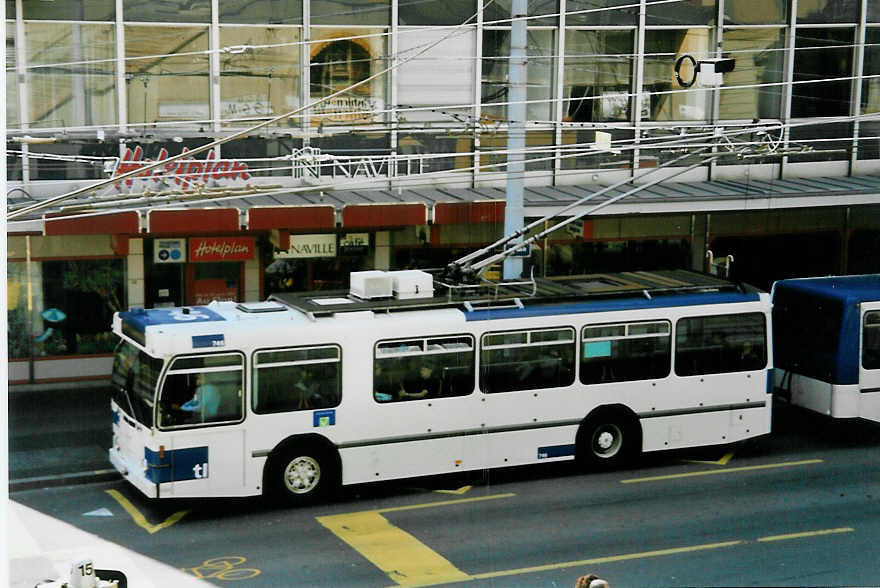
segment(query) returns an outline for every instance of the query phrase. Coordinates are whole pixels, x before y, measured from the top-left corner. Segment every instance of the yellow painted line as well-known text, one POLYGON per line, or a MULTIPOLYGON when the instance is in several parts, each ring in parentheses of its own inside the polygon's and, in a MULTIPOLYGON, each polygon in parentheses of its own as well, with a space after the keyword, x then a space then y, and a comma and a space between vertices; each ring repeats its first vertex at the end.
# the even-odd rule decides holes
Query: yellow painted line
POLYGON ((515 493, 502 493, 504 494, 487 495, 487 496, 448 500, 394 507, 383 508, 368 512, 376 512, 380 513, 389 512, 396 512, 419 509, 426 508, 447 506, 475 502, 514 497, 515 493))
POLYGON ((805 538, 819 536, 842 533, 854 532, 854 529, 850 527, 841 527, 843 528, 828 529, 804 532, 779 535, 762 537, 757 540, 759 542, 768 542, 786 540, 805 538))
POLYGON ((472 489, 472 485, 467 485, 455 490, 436 490, 433 492, 444 494, 462 495, 472 489))
POLYGON ((477 574, 472 575, 470 579, 484 579, 547 571, 565 568, 616 562, 638 559, 695 552, 729 547, 745 543, 741 540, 730 541, 658 550, 644 552, 609 556, 551 564, 507 570, 477 574))
POLYGON ((683 460, 690 463, 696 463, 712 465, 725 465, 733 458, 734 454, 733 452, 729 452, 722 457, 718 460, 713 461, 697 460, 683 460))
POLYGON ((127 499, 119 492, 111 489, 106 491, 109 495, 115 499, 126 511, 133 518, 134 522, 151 534, 155 533, 174 524, 183 518, 189 511, 179 511, 173 514, 161 523, 155 525, 148 522, 142 513, 127 499))
POLYGON ((432 584, 464 581, 471 579, 468 575, 458 569, 450 562, 432 550, 410 534, 393 525, 377 511, 365 511, 353 513, 318 517, 319 522, 348 544, 385 573, 400 586, 423 586, 432 584))
POLYGON ((381 513, 398 512, 417 509, 456 505, 513 497, 513 493, 500 494, 440 501, 318 517, 319 522, 385 573, 400 586, 428 586, 433 584, 466 581, 472 578, 458 569, 450 562, 408 533, 390 523, 381 513))
POLYGON ((810 460, 806 460, 749 466, 684 473, 620 480, 623 484, 648 482, 702 476, 734 473, 748 471, 789 467, 817 464, 824 461, 820 459, 814 459, 810 460))

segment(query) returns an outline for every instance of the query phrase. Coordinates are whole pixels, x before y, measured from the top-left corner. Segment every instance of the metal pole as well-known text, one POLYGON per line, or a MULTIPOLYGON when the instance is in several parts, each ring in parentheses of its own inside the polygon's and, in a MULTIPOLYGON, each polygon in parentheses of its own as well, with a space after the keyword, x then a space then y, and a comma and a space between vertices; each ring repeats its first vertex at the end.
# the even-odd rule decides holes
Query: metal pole
MULTIPOLYGON (((508 148, 507 187, 504 231, 506 235, 510 235, 522 229, 524 222, 523 195, 524 191, 525 153, 525 138, 527 63, 527 22, 524 18, 527 14, 527 0, 513 0, 511 12, 512 24, 510 42, 508 113, 508 148)), ((521 277, 523 265, 520 257, 507 257, 503 263, 503 279, 514 279, 521 277)))

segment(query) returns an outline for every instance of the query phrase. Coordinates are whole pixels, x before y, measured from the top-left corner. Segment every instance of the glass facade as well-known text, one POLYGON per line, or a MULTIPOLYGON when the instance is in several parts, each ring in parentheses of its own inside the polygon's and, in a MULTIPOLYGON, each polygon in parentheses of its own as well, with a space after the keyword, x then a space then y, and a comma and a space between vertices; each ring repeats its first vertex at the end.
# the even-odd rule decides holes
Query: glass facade
MULTIPOLYGON (((78 133, 76 147, 56 146, 58 155, 105 154, 107 145, 136 142, 204 142, 275 117, 280 120, 250 141, 269 140, 265 148, 224 146, 226 155, 244 157, 247 152, 281 157, 307 147, 366 153, 363 149, 403 156, 433 156, 418 166, 421 171, 470 170, 475 177, 486 170, 486 151, 496 151, 508 123, 511 0, 464 0, 460 2, 381 0, 222 0, 218 2, 81 0, 51 3, 24 0, 17 16, 15 2, 7 1, 7 124, 10 133, 78 133), (310 110, 289 114, 319 100, 310 110)), ((544 148, 528 170, 560 172, 609 164, 606 152, 575 152, 594 144, 594 130, 607 132, 650 162, 665 159, 651 151, 651 143, 671 126, 720 122, 870 115, 880 111, 880 17, 874 2, 851 0, 801 0, 795 6, 788 0, 643 0, 643 8, 628 0, 530 0, 528 4, 527 125, 534 134, 529 145, 544 148), (724 74, 722 85, 702 85, 694 68, 698 61, 723 56, 736 59, 735 70, 724 74)), ((78 167, 69 177, 101 177, 96 167, 50 164, 35 157, 23 167, 13 143, 7 169, 10 178, 56 179, 78 167)), ((791 139, 853 140, 850 157, 864 160, 872 142, 845 135, 846 129, 865 137, 858 123, 793 133, 791 139)))

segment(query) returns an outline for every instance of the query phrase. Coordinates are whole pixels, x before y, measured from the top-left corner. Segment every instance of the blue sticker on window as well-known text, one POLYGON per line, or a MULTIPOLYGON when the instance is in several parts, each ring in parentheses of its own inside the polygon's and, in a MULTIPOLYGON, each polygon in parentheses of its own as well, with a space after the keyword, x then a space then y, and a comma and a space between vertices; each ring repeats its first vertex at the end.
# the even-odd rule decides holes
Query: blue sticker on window
POLYGON ((584 345, 584 355, 586 358, 611 357, 611 341, 596 341, 592 342, 586 342, 584 345))
POLYGON ((335 412, 334 408, 329 410, 314 411, 313 416, 313 427, 326 427, 335 425, 335 412))
POLYGON ((221 348, 225 346, 225 336, 222 334, 212 334, 210 335, 206 335, 192 336, 192 344, 193 348, 221 348))

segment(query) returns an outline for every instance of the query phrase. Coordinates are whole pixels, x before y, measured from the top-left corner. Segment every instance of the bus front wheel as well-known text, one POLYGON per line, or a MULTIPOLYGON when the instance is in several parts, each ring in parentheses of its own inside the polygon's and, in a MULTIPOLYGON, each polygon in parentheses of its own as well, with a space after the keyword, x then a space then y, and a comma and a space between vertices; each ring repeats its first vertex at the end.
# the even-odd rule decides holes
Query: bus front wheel
POLYGON ((592 415, 582 423, 577 435, 576 444, 576 456, 581 466, 587 469, 609 469, 621 467, 635 457, 641 443, 638 437, 638 425, 625 415, 612 411, 592 415))
POLYGON ((307 504, 326 497, 338 484, 335 464, 327 452, 317 447, 304 447, 299 450, 288 449, 272 460, 270 467, 270 489, 277 497, 290 504, 307 504))

